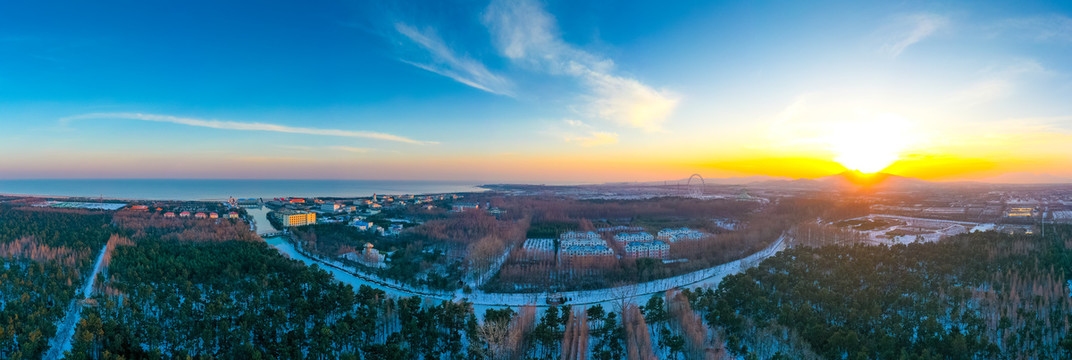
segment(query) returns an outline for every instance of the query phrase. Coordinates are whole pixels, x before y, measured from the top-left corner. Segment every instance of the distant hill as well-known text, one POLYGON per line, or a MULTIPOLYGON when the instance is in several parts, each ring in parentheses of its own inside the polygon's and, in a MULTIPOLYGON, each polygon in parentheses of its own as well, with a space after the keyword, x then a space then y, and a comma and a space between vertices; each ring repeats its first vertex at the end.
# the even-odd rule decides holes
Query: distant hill
MULTIPOLYGON (((789 181, 794 179, 786 177, 775 177, 763 175, 753 175, 755 176, 720 178, 704 178, 704 183, 708 185, 741 185, 777 181, 789 181)), ((684 184, 688 182, 688 178, 681 178, 683 179, 656 181, 608 183, 603 185, 638 185, 647 186, 670 185, 684 184)))
POLYGON ((912 189, 934 185, 935 183, 915 178, 899 176, 886 173, 865 174, 858 171, 846 171, 841 173, 813 179, 776 180, 754 184, 760 186, 821 190, 866 188, 876 190, 891 190, 912 189))
POLYGON ((1048 174, 1043 174, 1024 172, 1019 172, 1015 173, 1008 173, 992 177, 976 180, 982 182, 1002 184, 1055 184, 1072 183, 1072 178, 1061 177, 1048 174))

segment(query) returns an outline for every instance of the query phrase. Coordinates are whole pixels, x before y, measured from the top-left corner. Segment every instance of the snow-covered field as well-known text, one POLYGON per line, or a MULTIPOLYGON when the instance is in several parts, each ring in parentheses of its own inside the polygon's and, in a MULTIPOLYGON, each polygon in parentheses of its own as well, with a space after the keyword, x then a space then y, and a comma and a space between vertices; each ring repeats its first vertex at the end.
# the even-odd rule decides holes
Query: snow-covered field
POLYGON ((970 222, 922 218, 892 215, 886 215, 875 214, 847 220, 883 219, 900 221, 904 223, 883 228, 860 232, 866 235, 873 244, 891 245, 898 244, 906 244, 921 240, 925 242, 934 242, 948 236, 977 231, 985 231, 993 228, 993 224, 982 224, 970 222), (904 230, 910 232, 928 232, 920 235, 902 235, 890 237, 887 233, 896 230, 904 230))

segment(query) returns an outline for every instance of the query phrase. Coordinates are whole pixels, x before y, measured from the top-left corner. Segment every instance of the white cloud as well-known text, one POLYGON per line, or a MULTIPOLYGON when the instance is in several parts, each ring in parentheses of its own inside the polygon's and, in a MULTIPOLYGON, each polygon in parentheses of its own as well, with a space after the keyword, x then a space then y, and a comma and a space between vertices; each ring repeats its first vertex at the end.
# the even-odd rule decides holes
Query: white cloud
POLYGON ((591 126, 587 124, 582 121, 570 119, 564 119, 564 122, 568 125, 572 127, 575 127, 590 128, 591 126))
POLYGON ((551 74, 571 76, 578 79, 589 90, 587 111, 592 115, 621 124, 656 132, 675 109, 680 100, 679 96, 669 91, 654 89, 634 79, 610 73, 614 67, 613 61, 596 56, 564 42, 557 34, 556 20, 534 1, 528 0, 511 1, 495 0, 486 9, 483 20, 491 32, 495 45, 504 56, 514 61, 551 74))
POLYGON ((306 128, 264 123, 254 123, 215 120, 208 120, 178 117, 166 115, 134 113, 92 113, 64 118, 60 120, 64 122, 75 120, 96 119, 124 119, 157 122, 171 123, 184 125, 217 129, 248 131, 260 131, 299 134, 361 138, 401 142, 415 144, 436 144, 437 142, 416 140, 396 135, 378 132, 331 129, 306 128))
POLYGON ((937 31, 949 25, 949 19, 940 15, 922 13, 924 14, 916 14, 900 18, 893 24, 884 28, 883 32, 889 32, 889 37, 886 43, 882 46, 881 51, 893 57, 897 57, 908 47, 925 39, 933 34, 937 31))
POLYGON ((577 142, 582 146, 589 147, 613 144, 618 142, 618 134, 609 132, 594 131, 585 136, 573 137, 564 139, 568 142, 577 142))
POLYGON ((406 63, 431 72, 447 77, 464 84, 491 93, 508 96, 513 96, 511 82, 504 78, 489 71, 482 63, 466 56, 457 55, 431 30, 422 31, 403 23, 396 23, 395 28, 399 33, 428 52, 434 63, 430 64, 420 63, 408 60, 400 60, 406 63))

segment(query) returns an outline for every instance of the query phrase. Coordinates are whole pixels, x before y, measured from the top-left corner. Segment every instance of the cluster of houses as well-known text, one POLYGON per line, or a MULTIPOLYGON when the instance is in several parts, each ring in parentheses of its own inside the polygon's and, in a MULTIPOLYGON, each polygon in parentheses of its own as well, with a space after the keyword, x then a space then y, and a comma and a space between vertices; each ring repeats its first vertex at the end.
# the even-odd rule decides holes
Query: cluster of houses
MULTIPOLYGON (((189 211, 182 211, 178 213, 172 212, 164 212, 163 217, 166 218, 188 218, 192 217, 196 219, 216 219, 221 218, 221 215, 215 212, 198 212, 192 213, 189 211)), ((228 219, 238 219, 240 215, 236 212, 229 212, 223 216, 228 219)))
MULTIPOLYGON (((614 242, 622 247, 623 255, 632 258, 646 258, 666 259, 669 255, 669 244, 676 241, 701 239, 707 236, 705 233, 687 228, 669 229, 663 229, 655 235, 645 232, 639 227, 618 226, 598 229, 601 232, 622 231, 613 236, 614 242)), ((591 231, 585 232, 570 231, 560 234, 558 241, 558 254, 562 257, 613 256, 615 252, 600 233, 591 231)), ((547 238, 530 238, 525 241, 522 248, 535 256, 542 254, 555 255, 555 239, 547 238)))
POLYGON ((362 218, 355 218, 350 225, 362 231, 370 231, 382 236, 392 236, 400 234, 404 230, 404 225, 398 223, 389 225, 388 228, 384 228, 362 218))

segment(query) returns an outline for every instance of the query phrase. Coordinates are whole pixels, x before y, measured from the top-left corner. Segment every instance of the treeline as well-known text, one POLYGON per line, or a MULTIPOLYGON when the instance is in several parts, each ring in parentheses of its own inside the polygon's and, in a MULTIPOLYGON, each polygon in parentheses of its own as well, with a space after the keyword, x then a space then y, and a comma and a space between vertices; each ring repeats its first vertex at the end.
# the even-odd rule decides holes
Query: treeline
POLYGON ((1072 357, 1069 323, 1072 306, 1067 283, 1072 272, 1072 228, 1060 227, 1043 236, 1014 236, 991 232, 960 235, 940 242, 890 246, 852 246, 798 247, 778 254, 744 273, 727 277, 717 289, 700 289, 688 294, 693 306, 703 312, 707 322, 726 331, 728 347, 739 356, 803 358, 872 359, 976 359, 1011 358, 1058 359, 1072 357))
POLYGON ((104 244, 111 230, 108 213, 71 210, 0 206, 0 292, 0 359, 38 359, 47 348, 47 341, 57 330, 55 325, 76 295, 77 289, 85 280, 96 254, 104 244))
POLYGON ((121 210, 115 213, 114 220, 117 225, 128 233, 131 238, 155 237, 165 240, 204 242, 219 242, 235 240, 253 241, 259 238, 250 231, 248 223, 235 219, 221 219, 165 218, 161 213, 127 210, 121 210))

